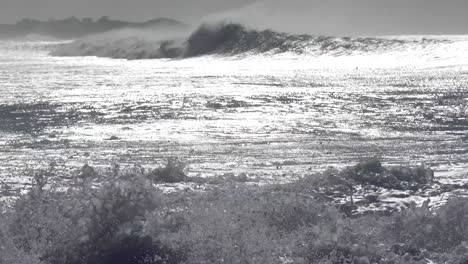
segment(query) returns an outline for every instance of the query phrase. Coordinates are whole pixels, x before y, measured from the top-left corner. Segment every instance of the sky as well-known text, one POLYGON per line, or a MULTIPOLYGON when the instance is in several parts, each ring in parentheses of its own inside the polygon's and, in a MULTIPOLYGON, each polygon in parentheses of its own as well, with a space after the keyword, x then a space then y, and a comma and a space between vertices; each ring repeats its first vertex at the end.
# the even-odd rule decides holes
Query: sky
POLYGON ((130 21, 142 21, 160 17, 174 18, 195 25, 201 20, 229 19, 236 22, 240 22, 258 28, 268 28, 295 33, 338 35, 376 35, 411 34, 468 34, 468 0, 0 0, 0 23, 12 23, 25 17, 38 19, 59 18, 74 16, 79 18, 90 17, 96 18, 105 15, 112 18, 130 21))

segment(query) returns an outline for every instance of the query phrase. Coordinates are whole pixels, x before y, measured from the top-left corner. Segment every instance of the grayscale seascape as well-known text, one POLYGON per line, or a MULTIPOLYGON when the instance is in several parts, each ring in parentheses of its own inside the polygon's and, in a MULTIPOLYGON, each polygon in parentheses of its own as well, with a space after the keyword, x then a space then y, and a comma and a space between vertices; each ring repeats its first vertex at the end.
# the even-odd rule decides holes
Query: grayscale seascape
POLYGON ((206 22, 194 27, 172 20, 155 20, 139 23, 117 22, 105 17, 98 21, 69 19, 42 23, 39 31, 30 31, 28 26, 40 23, 34 20, 3 27, 5 37, 0 40, 0 263, 48 264, 235 263, 468 263, 468 35, 403 34, 356 37, 339 37, 290 33, 231 22, 206 22))

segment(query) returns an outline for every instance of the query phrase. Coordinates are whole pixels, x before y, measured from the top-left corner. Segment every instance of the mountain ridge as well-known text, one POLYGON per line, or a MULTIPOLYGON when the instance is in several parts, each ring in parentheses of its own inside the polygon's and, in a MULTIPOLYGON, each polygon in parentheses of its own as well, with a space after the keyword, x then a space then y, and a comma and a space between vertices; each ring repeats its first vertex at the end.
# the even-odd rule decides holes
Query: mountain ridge
POLYGON ((75 17, 70 17, 65 19, 44 21, 31 19, 24 19, 14 24, 0 24, 0 39, 12 39, 25 37, 32 34, 48 36, 58 39, 73 39, 120 29, 129 28, 137 29, 156 28, 183 29, 187 27, 187 25, 177 20, 168 18, 158 18, 142 22, 130 22, 118 20, 114 20, 104 16, 96 20, 88 18, 79 19, 75 17))

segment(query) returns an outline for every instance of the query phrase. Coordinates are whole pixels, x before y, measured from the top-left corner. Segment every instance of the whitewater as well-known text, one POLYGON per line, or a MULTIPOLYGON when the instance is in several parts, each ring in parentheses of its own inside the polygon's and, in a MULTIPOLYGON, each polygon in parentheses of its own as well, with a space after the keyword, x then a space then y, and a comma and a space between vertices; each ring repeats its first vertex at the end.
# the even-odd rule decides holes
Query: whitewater
POLYGON ((356 38, 290 35, 269 30, 256 32, 235 24, 213 27, 203 26, 188 35, 152 36, 110 33, 74 41, 46 41, 17 40, 0 41, 0 181, 21 185, 29 183, 26 171, 46 165, 53 160, 64 170, 76 169, 86 163, 99 167, 106 167, 113 163, 150 165, 161 164, 170 156, 178 157, 188 164, 190 176, 215 177, 225 174, 244 174, 267 181, 283 181, 311 171, 322 171, 330 166, 343 167, 368 157, 377 157, 389 165, 426 165, 434 169, 439 180, 457 182, 466 181, 468 169, 468 36, 392 36, 356 38))

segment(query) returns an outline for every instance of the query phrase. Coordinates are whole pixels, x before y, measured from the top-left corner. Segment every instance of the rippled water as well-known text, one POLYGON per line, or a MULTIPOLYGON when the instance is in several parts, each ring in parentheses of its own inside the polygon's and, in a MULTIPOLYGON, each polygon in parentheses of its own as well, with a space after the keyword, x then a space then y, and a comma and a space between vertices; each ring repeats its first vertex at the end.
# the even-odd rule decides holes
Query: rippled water
POLYGON ((163 162, 167 156, 177 156, 188 163, 192 175, 212 176, 228 172, 239 173, 243 172, 269 179, 278 179, 308 170, 320 170, 330 166, 344 166, 363 158, 377 156, 389 164, 425 164, 435 167, 441 177, 465 178, 468 171, 468 60, 462 56, 468 52, 467 38, 454 36, 451 42, 419 50, 391 51, 386 54, 357 54, 339 57, 329 56, 312 57, 287 54, 222 57, 209 56, 179 60, 145 60, 133 61, 88 57, 53 57, 48 55, 57 43, 31 42, 0 42, 0 176, 21 179, 27 169, 55 160, 62 166, 77 167, 87 162, 96 166, 107 166, 112 163, 153 165, 163 162))

